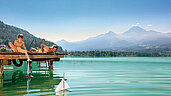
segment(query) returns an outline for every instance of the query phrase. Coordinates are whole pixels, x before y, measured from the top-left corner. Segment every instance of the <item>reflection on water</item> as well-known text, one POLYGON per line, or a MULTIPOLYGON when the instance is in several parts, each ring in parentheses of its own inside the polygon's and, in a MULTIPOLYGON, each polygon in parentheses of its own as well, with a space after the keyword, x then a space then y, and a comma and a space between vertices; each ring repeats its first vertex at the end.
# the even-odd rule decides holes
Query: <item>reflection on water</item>
MULTIPOLYGON (((61 80, 62 77, 60 76, 54 76, 53 71, 54 70, 50 70, 47 68, 42 68, 34 66, 33 73, 34 78, 23 77, 23 75, 25 75, 27 71, 24 68, 28 64, 23 65, 23 68, 19 68, 18 68, 10 70, 9 71, 9 67, 7 70, 3 70, 5 71, 5 76, 0 78, 0 96, 15 96, 22 95, 26 96, 43 95, 54 95, 56 94, 54 90, 61 80)), ((11 66, 14 67, 16 66, 11 66)), ((5 67, 7 67, 6 65, 5 67)))
POLYGON ((4 77, 0 76, 0 88, 4 87, 3 86, 3 78, 4 77))
POLYGON ((57 94, 55 95, 62 96, 67 96, 68 93, 69 95, 69 92, 65 91, 60 91, 55 93, 57 94))
MULTIPOLYGON (((171 96, 171 57, 119 57, 97 58, 87 57, 89 58, 81 57, 65 57, 59 62, 55 62, 54 66, 54 70, 48 70, 48 68, 42 68, 33 66, 33 72, 34 78, 26 78, 22 77, 23 73, 25 75, 27 71, 26 70, 27 66, 25 65, 20 68, 13 67, 15 68, 9 68, 5 69, 5 77, 0 79, 0 96, 10 96, 8 95, 16 96, 20 95, 29 96, 36 96, 34 95, 43 96, 55 96, 53 95, 62 96, 171 96), (70 89, 72 92, 67 93, 67 92, 62 93, 62 92, 55 93, 54 87, 56 88, 60 81, 62 77, 63 72, 67 73, 66 74, 67 82, 71 88, 70 89)), ((4 67, 9 67, 8 65, 4 67)))

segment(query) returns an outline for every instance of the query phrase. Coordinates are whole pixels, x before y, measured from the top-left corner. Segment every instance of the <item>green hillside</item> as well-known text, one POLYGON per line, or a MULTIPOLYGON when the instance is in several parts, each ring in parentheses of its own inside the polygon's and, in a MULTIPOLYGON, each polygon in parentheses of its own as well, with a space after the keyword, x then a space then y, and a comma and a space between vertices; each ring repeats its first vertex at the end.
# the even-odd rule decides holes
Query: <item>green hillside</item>
MULTIPOLYGON (((14 43, 14 39, 15 40, 17 39, 17 35, 19 34, 23 34, 24 36, 23 41, 24 41, 27 48, 28 50, 30 45, 30 44, 34 38, 35 40, 36 38, 37 44, 39 47, 42 40, 41 38, 38 38, 31 34, 27 31, 13 26, 9 25, 6 24, 1 21, 0 22, 0 45, 4 44, 8 46, 9 41, 10 42, 14 43)), ((46 40, 46 45, 51 46, 55 44, 55 43, 46 40)), ((63 51, 62 48, 62 47, 57 48, 60 49, 57 51, 63 51)), ((36 44, 34 43, 33 42, 32 47, 36 47, 36 44)))

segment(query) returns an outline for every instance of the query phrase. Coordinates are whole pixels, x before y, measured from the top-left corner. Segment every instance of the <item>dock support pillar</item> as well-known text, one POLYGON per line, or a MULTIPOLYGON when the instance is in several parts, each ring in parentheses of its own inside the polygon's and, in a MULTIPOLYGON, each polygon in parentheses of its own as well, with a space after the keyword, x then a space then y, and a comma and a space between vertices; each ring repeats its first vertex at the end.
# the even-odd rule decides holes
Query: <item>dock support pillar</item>
POLYGON ((3 70, 3 63, 1 59, 0 62, 0 76, 3 76, 4 75, 3 70))
POLYGON ((11 60, 5 59, 6 60, 0 59, 0 76, 3 76, 4 75, 3 68, 4 65, 11 65, 11 60))
POLYGON ((50 59, 48 62, 49 69, 53 69, 53 60, 50 59))
POLYGON ((1 59, 0 61, 0 87, 3 87, 3 74, 4 76, 3 69, 3 64, 1 59))

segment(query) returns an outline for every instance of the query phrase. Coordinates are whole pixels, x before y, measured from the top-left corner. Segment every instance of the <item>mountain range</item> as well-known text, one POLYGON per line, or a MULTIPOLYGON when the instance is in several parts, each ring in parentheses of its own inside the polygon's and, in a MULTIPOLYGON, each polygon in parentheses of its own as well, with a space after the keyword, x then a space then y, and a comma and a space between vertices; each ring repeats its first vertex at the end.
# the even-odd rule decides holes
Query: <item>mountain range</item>
POLYGON ((73 42, 69 42, 65 40, 61 40, 56 42, 55 43, 61 46, 63 46, 63 48, 69 51, 79 51, 96 50, 107 50, 109 49, 114 50, 118 50, 135 49, 140 49, 157 48, 171 48, 171 33, 165 33, 159 32, 152 30, 146 30, 138 26, 133 26, 127 31, 121 34, 117 34, 111 31, 108 32, 104 34, 101 34, 97 36, 88 38, 89 39, 73 42))

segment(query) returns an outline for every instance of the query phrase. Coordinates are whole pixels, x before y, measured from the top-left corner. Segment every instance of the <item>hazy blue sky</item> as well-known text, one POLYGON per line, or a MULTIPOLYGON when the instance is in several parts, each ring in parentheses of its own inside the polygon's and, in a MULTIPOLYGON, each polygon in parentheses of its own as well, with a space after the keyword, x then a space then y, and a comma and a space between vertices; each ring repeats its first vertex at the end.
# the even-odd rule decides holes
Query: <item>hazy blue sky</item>
POLYGON ((117 33, 121 33, 129 29, 133 25, 137 25, 149 30, 150 29, 163 32, 171 32, 171 0, 0 0, 0 19, 5 23, 19 27, 24 29, 28 31, 36 36, 47 39, 53 41, 64 39, 69 41, 73 41, 82 40, 100 34, 105 33, 111 30, 117 33))

